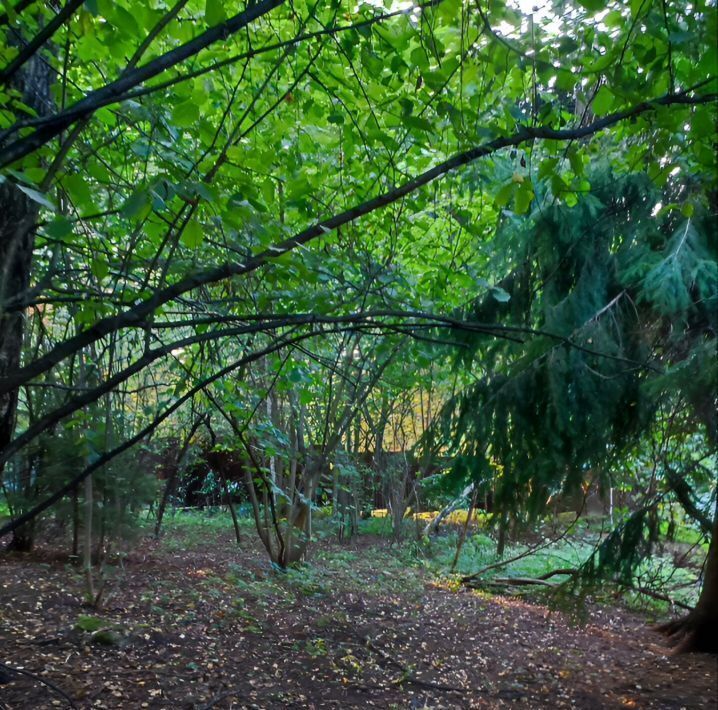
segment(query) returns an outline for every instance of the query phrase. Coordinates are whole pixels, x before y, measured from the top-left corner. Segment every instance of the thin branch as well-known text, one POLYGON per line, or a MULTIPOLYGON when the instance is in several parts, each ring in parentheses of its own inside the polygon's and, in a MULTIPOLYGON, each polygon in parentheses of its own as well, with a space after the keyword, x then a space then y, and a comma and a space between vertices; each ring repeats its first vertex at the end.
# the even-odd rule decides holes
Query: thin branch
POLYGON ((4 25, 9 23, 11 14, 14 16, 19 16, 25 9, 37 0, 21 0, 13 7, 11 12, 5 12, 0 15, 0 26, 4 25))
POLYGON ((552 539, 531 547, 524 551, 510 558, 502 560, 484 567, 476 572, 461 578, 461 583, 467 584, 491 570, 500 568, 531 555, 540 550, 548 547, 560 541, 567 536, 570 531, 574 528, 584 509, 586 501, 585 494, 582 505, 576 516, 560 535, 552 539))
MULTIPOLYGON (((74 122, 91 115, 100 108, 112 103, 129 90, 193 56, 218 41, 225 40, 258 18, 283 4, 284 0, 265 0, 256 4, 251 5, 244 11, 202 33, 190 41, 123 75, 118 79, 90 93, 65 111, 43 120, 35 132, 10 144, 0 152, 0 169, 33 152, 61 133, 74 122)), ((6 135, 16 130, 17 125, 8 129, 6 135)))
POLYGON ((137 49, 127 64, 123 74, 126 74, 134 68, 155 39, 164 29, 179 13, 189 0, 179 0, 176 4, 161 17, 137 49))
POLYGON ((231 262, 186 276, 170 286, 158 291, 137 305, 119 314, 99 320, 92 326, 58 345, 40 358, 0 380, 0 394, 10 391, 50 369, 67 357, 114 331, 139 323, 163 305, 198 287, 221 281, 233 276, 239 276, 251 273, 280 256, 306 244, 345 225, 397 201, 446 174, 507 147, 514 146, 537 139, 570 140, 591 136, 613 125, 663 106, 701 104, 716 101, 718 94, 690 97, 687 92, 668 95, 644 102, 623 111, 614 113, 585 126, 572 129, 556 129, 545 127, 520 126, 513 135, 498 138, 456 155, 396 187, 386 192, 326 219, 317 222, 290 238, 278 243, 244 262, 231 262))
POLYGON ((0 528, 0 538, 8 534, 44 512, 70 492, 96 470, 107 464, 113 459, 131 448, 154 431, 159 425, 198 393, 206 389, 209 385, 244 365, 262 358, 285 347, 291 346, 305 339, 316 336, 315 332, 311 332, 281 339, 263 349, 247 355, 207 377, 188 391, 160 414, 149 424, 138 433, 115 448, 102 454, 81 472, 58 490, 33 508, 0 528))
POLYGON ((74 13, 85 0, 70 0, 56 16, 26 45, 22 49, 15 58, 0 71, 0 84, 6 84, 16 73, 52 36, 74 13))

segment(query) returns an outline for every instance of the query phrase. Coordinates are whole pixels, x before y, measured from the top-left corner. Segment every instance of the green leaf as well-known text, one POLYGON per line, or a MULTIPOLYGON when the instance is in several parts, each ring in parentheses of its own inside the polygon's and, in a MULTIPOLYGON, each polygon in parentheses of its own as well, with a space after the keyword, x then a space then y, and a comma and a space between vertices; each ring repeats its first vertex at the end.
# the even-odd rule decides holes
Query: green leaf
POLYGON ((551 189, 554 196, 558 197, 565 193, 569 187, 567 182, 560 173, 556 172, 551 178, 551 189))
POLYGON ((582 175, 584 171, 584 165, 582 155, 579 151, 573 148, 568 151, 569 162, 574 173, 578 176, 582 175))
POLYGON ((140 28, 134 15, 119 5, 119 3, 113 3, 114 7, 114 13, 112 19, 113 24, 119 29, 135 36, 140 36, 141 32, 140 28))
POLYGON ((699 136, 703 138, 713 136, 716 131, 716 124, 709 107, 700 106, 695 109, 694 114, 690 120, 690 124, 693 131, 699 136))
POLYGON ((429 67, 428 63, 425 50, 421 47, 417 47, 412 51, 410 56, 410 60, 413 65, 417 66, 421 69, 425 69, 429 67))
POLYGON ((44 226, 44 232, 50 237, 58 240, 65 241, 69 236, 73 234, 73 224, 66 216, 58 216, 44 226))
POLYGON ((563 91, 572 91, 578 81, 579 77, 578 75, 568 71, 560 70, 557 75, 557 79, 556 84, 557 88, 563 91))
POLYGON ((530 183, 526 182, 521 184, 519 188, 516 192, 514 204, 514 211, 519 214, 523 214, 527 212, 534 197, 534 193, 530 183))
POLYGON ((193 218, 186 226, 183 231, 181 237, 182 244, 191 249, 195 249, 199 247, 204 240, 204 231, 202 226, 193 218))
POLYGON ((45 194, 19 183, 15 183, 17 187, 31 199, 44 207, 53 211, 56 211, 56 207, 45 195, 45 194))
POLYGON ((630 0, 630 9, 632 18, 636 18, 644 5, 644 4, 650 5, 644 2, 646 0, 630 0))
POLYGON ((67 192, 70 199, 74 205, 84 207, 93 207, 93 198, 91 189, 80 173, 74 173, 63 178, 62 185, 67 192))
POLYGON ((606 4, 604 0, 578 0, 580 5, 591 12, 594 13, 598 12, 604 9, 606 4))
POLYGON ((123 217, 130 218, 138 217, 142 218, 148 214, 151 209, 151 196, 148 188, 144 186, 135 190, 126 201, 120 211, 123 217))
POLYGON ((412 116, 405 116, 404 121, 405 125, 410 128, 415 128, 422 131, 433 131, 433 126, 430 121, 422 117, 412 116))
POLYGON ((501 189, 496 196, 494 201, 497 208, 502 208, 506 206, 509 202, 514 193, 515 189, 516 183, 512 181, 501 188, 501 189))
POLYGON ((192 100, 188 100, 176 106, 172 113, 172 119, 173 123, 182 128, 188 128, 194 125, 198 120, 200 115, 198 105, 192 100))
POLYGON ((109 266, 105 260, 101 258, 94 258, 91 263, 91 271, 94 276, 98 279, 103 279, 109 272, 109 266))
POLYGON ((547 158, 541 162, 538 172, 538 178, 542 180, 546 179, 552 176, 556 171, 557 166, 559 161, 558 158, 547 158))
POLYGON ((212 26, 222 23, 226 18, 223 0, 206 0, 205 11, 205 19, 208 24, 212 26))
POLYGON ((598 91, 592 103, 593 112, 598 116, 603 116, 610 112, 614 102, 614 94, 604 85, 598 91))
POLYGON ((564 195, 564 200, 566 204, 570 207, 575 207, 578 203, 578 197, 575 192, 565 192, 564 195))

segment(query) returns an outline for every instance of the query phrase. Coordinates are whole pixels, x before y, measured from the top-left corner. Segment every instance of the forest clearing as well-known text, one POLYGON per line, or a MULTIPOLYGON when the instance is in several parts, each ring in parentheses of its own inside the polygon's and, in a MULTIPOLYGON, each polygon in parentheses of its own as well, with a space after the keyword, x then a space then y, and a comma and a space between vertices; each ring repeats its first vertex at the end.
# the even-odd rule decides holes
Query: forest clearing
POLYGON ((5 0, 0 5, 0 710, 48 707, 380 707, 715 708, 718 660, 718 9, 714 0, 5 0))
MULTIPOLYGON (((36 671, 73 697, 78 707, 275 708, 351 707, 412 708, 578 707, 586 708, 715 708, 718 679, 714 657, 689 654, 670 656, 662 636, 648 627, 661 608, 632 610, 616 598, 590 602, 583 618, 550 606, 546 595, 519 595, 466 589, 440 573, 442 556, 453 551, 453 540, 441 538, 419 552, 408 543, 392 544, 388 526, 365 520, 359 535, 349 543, 320 542, 307 566, 287 573, 273 572, 258 547, 248 518, 242 522, 243 541, 237 547, 228 513, 178 515, 168 523, 167 535, 159 543, 148 537, 107 568, 109 594, 101 612, 82 604, 83 575, 43 545, 28 562, 22 556, 2 560, 2 600, 7 609, 0 638, 3 648, 13 648, 13 665, 36 671)), ((1 691, 0 699, 8 709, 63 707, 62 697, 33 678, 20 677, 1 691)))

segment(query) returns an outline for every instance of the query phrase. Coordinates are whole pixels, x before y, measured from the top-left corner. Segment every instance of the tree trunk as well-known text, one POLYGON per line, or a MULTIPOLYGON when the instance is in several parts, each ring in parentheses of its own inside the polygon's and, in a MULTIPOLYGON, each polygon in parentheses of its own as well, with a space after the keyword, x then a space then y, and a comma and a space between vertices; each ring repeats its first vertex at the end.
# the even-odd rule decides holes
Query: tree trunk
MULTIPOLYGON (((24 473, 20 473, 22 490, 21 497, 24 501, 32 501, 37 495, 37 483, 35 476, 40 466, 37 456, 26 450, 23 455, 24 463, 24 473)), ((35 528, 36 520, 32 519, 23 525, 14 530, 11 540, 7 547, 7 551, 22 552, 31 552, 34 546, 35 536, 35 528)), ((17 506, 13 513, 19 514, 17 506)))
MULTIPOLYGON (((29 286, 36 225, 40 205, 7 179, 0 183, 0 378, 18 368, 22 344, 24 310, 6 310, 5 305, 7 300, 24 293, 29 286)), ((50 93, 52 69, 39 57, 32 57, 11 81, 11 87, 21 93, 23 103, 35 111, 38 117, 46 116, 53 104, 50 93)), ((17 399, 17 390, 0 396, 0 450, 11 440, 14 428, 17 399)))
POLYGON ((79 528, 80 524, 79 507, 79 493, 77 485, 72 493, 72 514, 73 518, 72 523, 73 524, 72 531, 72 550, 71 555, 74 559, 78 559, 79 549, 79 528))
POLYGON ((279 565, 284 568, 303 560, 309 540, 309 534, 310 516, 311 510, 309 505, 305 501, 297 500, 292 507, 289 514, 287 523, 284 553, 278 561, 279 565))
POLYGON ((230 492, 227 477, 225 471, 221 466, 218 471, 219 475, 220 475, 227 505, 231 515, 237 545, 241 545, 241 538, 239 525, 237 516, 230 492))
POLYGON ((177 458, 176 463, 172 467, 165 486, 162 497, 159 504, 154 534, 155 538, 159 539, 163 517, 170 496, 173 492, 176 486, 180 471, 192 439, 197 430, 204 420, 199 417, 193 424, 184 442, 177 458))
POLYGON ((500 558, 504 556, 507 535, 508 521, 506 514, 502 512, 499 523, 496 556, 500 558))
POLYGON ((705 567, 703 584, 697 605, 687 616, 659 627, 661 631, 667 634, 676 647, 677 652, 701 651, 718 654, 718 499, 712 528, 712 535, 705 567))
MULTIPOLYGON (((29 285, 34 235, 33 227, 38 213, 38 205, 8 180, 0 183, 0 284, 0 378, 18 368, 22 343, 24 314, 22 310, 5 310, 6 301, 26 291, 29 285)), ((14 428, 17 399, 17 390, 0 395, 0 446, 4 447, 11 440, 14 428)))
POLYGON ((465 522, 458 540, 455 555, 452 563, 451 570, 452 574, 454 572, 458 563, 462 548, 463 547, 471 520, 473 514, 476 506, 478 494, 478 488, 475 488, 473 493, 465 522))
POLYGON ((30 552, 34 545, 35 529, 34 520, 32 520, 13 531, 13 535, 6 549, 10 552, 30 552))
MULTIPOLYGON (((18 369, 22 349, 25 309, 7 308, 8 301, 25 293, 30 285, 35 229, 39 211, 39 204, 6 178, 0 185, 0 379, 18 369)), ((19 70, 10 83, 10 87, 18 90, 22 97, 22 102, 35 111, 38 117, 45 116, 52 105, 50 92, 51 80, 51 67, 38 56, 32 58, 19 70)), ((0 452, 12 439, 15 427, 18 391, 14 390, 0 395, 0 452)), ((27 551, 32 548, 34 537, 34 522, 14 530, 8 549, 27 551)), ((0 462, 0 478, 5 465, 0 462)))
POLYGON ((427 537, 437 533, 440 525, 449 515, 465 503, 468 497, 474 490, 474 484, 470 483, 462 492, 461 495, 448 504, 434 519, 427 524, 422 534, 427 537))
MULTIPOLYGON (((34 226, 38 213, 38 205, 8 180, 0 183, 0 378, 12 373, 19 365, 22 347, 24 315, 24 310, 6 310, 6 302, 14 296, 24 293, 29 286, 34 237, 34 226)), ((12 440, 15 426, 18 391, 13 390, 0 396, 0 451, 12 440)), ((33 545, 33 524, 29 523, 14 531, 8 550, 29 551, 33 545)), ((0 476, 5 465, 0 463, 0 476)))
POLYGON ((317 484, 327 472, 327 461, 324 454, 310 451, 305 454, 304 466, 301 476, 301 482, 294 490, 288 491, 293 497, 293 501, 287 516, 287 520, 284 551, 279 563, 283 568, 306 559, 307 546, 311 538, 312 530, 312 503, 314 499, 317 484))
POLYGON ((94 586, 92 552, 92 534, 93 500, 94 495, 93 488, 92 475, 85 477, 84 486, 84 522, 83 545, 83 564, 86 586, 86 594, 88 603, 94 603, 96 597, 94 586))

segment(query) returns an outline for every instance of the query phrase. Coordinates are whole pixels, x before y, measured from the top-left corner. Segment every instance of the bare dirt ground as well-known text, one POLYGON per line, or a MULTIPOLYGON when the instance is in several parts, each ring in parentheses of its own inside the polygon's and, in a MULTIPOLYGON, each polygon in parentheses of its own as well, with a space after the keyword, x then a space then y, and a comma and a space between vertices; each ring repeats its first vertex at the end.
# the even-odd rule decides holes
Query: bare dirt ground
MULTIPOLYGON (((715 657, 693 654, 674 657, 641 617, 619 609, 602 607, 591 610, 587 624, 579 627, 562 614, 515 597, 491 596, 437 585, 397 557, 397 551, 381 539, 345 546, 321 544, 307 572, 285 575, 272 571, 249 534, 239 549, 226 533, 207 530, 170 533, 161 543, 145 539, 114 568, 103 610, 83 607, 80 572, 46 546, 29 556, 0 556, 0 662, 31 673, 61 689, 80 708, 534 708, 718 708, 718 662, 715 657), (76 627, 81 616, 94 616, 95 634, 76 627)), ((0 709, 70 707, 63 695, 31 676, 5 672, 0 689, 0 709)))

